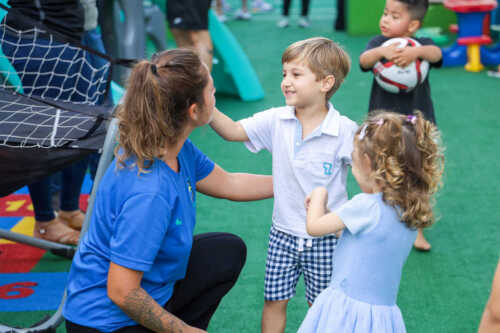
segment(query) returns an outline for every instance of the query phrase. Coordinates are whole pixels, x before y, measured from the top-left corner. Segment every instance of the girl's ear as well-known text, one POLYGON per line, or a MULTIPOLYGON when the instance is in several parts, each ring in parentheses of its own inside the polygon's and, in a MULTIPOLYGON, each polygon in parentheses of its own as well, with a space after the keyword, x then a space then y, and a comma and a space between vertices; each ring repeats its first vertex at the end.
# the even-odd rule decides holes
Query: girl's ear
POLYGON ((325 93, 331 90, 334 85, 336 81, 334 76, 332 75, 327 75, 326 77, 322 79, 322 91, 326 92, 325 93))
POLYGON ((372 166, 371 160, 367 153, 363 153, 361 161, 363 168, 368 171, 371 172, 373 171, 372 166))

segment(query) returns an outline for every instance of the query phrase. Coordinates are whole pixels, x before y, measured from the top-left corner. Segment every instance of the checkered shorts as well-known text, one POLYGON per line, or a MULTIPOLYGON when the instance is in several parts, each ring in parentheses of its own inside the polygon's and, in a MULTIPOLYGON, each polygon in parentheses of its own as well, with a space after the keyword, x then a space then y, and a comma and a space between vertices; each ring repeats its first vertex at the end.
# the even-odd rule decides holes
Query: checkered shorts
POLYGON ((337 237, 330 235, 324 237, 311 239, 305 239, 282 232, 272 226, 270 231, 268 252, 266 265, 265 282, 265 300, 273 301, 291 299, 295 294, 295 290, 299 277, 303 272, 306 289, 306 300, 312 304, 314 300, 319 294, 324 289, 329 285, 332 272, 332 260, 333 252, 337 243, 337 237))

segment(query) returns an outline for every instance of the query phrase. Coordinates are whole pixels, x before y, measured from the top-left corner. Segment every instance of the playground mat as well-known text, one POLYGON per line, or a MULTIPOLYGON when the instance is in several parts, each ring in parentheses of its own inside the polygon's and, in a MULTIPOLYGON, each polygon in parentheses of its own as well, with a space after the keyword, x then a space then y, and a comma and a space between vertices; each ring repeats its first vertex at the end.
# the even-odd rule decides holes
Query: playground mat
MULTIPOLYGON (((500 199, 498 166, 500 162, 498 132, 500 125, 498 92, 500 88, 500 80, 487 76, 486 72, 470 73, 460 68, 444 68, 431 71, 430 77, 437 120, 446 150, 446 167, 442 189, 437 197, 436 211, 441 219, 425 234, 434 247, 430 253, 412 252, 404 269, 398 300, 408 332, 415 333, 475 332, 490 291, 492 278, 500 251, 500 199)), ((253 65, 267 95, 262 101, 246 103, 234 98, 217 94, 217 106, 234 119, 241 119, 261 110, 284 103, 279 87, 281 78, 281 53, 291 42, 314 36, 324 36, 333 39, 346 48, 353 60, 351 73, 332 100, 337 109, 355 121, 361 121, 366 115, 372 74, 360 72, 358 58, 368 41, 369 37, 353 37, 332 30, 335 14, 334 1, 314 0, 311 9, 311 28, 302 30, 296 26, 300 1, 293 1, 290 28, 278 29, 275 24, 280 15, 279 11, 255 14, 251 21, 229 21, 227 25, 241 44, 253 65)), ((223 300, 209 327, 209 332, 259 332, 263 297, 263 284, 268 235, 272 211, 272 200, 248 203, 236 203, 198 195, 198 232, 225 231, 240 235, 246 242, 248 249, 247 262, 237 284, 223 300)), ((266 152, 252 154, 240 143, 225 143, 207 126, 194 131, 191 137, 195 144, 217 163, 227 170, 271 174, 271 155, 266 152)), ((44 274, 60 273, 51 277, 62 279, 69 266, 68 261, 45 253, 27 274, 32 274, 25 282, 38 282, 44 274)), ((297 296, 289 302, 287 332, 296 332, 307 311, 303 283, 299 282, 297 296)), ((0 321, 15 325, 25 325, 39 320, 46 311, 13 310, 0 302, 0 321)), ((34 309, 46 300, 34 297, 37 291, 22 300, 34 309)), ((350 196, 360 191, 353 178, 349 176, 348 187, 350 196)), ((9 274, 0 273, 0 287, 11 282, 9 274)), ((57 289, 61 283, 52 282, 43 289, 57 289)), ((233 8, 239 8, 239 0, 228 1, 233 8)), ((57 332, 62 333, 66 330, 62 325, 57 332)), ((273 1, 276 8, 280 2, 273 1)))

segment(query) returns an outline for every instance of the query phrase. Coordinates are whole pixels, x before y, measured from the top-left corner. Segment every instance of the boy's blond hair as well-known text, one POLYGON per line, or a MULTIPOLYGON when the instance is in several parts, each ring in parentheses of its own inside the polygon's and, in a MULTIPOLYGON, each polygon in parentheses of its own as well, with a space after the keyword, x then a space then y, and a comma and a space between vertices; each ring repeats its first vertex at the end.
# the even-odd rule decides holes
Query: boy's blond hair
POLYGON ((327 92, 326 99, 329 100, 338 89, 344 80, 350 70, 351 60, 348 54, 336 43, 329 39, 321 37, 316 37, 298 41, 290 45, 284 52, 282 56, 282 64, 294 61, 304 62, 316 76, 318 81, 329 75, 333 75, 336 80, 331 90, 327 92))

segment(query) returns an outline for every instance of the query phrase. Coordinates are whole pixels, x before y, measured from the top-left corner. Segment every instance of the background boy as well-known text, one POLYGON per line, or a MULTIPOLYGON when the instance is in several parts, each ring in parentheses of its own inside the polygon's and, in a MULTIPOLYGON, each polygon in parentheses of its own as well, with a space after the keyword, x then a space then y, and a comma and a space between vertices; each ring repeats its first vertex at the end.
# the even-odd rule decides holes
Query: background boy
MULTIPOLYGON (((431 67, 440 67, 442 63, 442 55, 441 50, 430 38, 414 38, 414 34, 420 27, 428 8, 428 0, 386 0, 385 8, 379 23, 381 34, 371 39, 366 48, 360 57, 360 66, 363 71, 371 71, 374 65, 380 60, 384 58, 395 63, 398 67, 405 67, 418 58, 429 61, 431 67), (381 46, 385 41, 397 37, 410 37, 418 41, 422 45, 418 47, 410 47, 398 48, 398 44, 393 44, 385 47, 381 46)), ((413 114, 414 110, 420 110, 426 119, 436 124, 428 75, 424 81, 410 92, 392 93, 385 90, 373 79, 368 112, 381 109, 406 114, 413 114)), ((426 251, 430 250, 431 246, 425 238, 420 228, 414 245, 416 249, 426 251)))
POLYGON ((350 163, 354 134, 358 126, 345 116, 341 116, 328 101, 341 85, 350 68, 350 59, 346 52, 331 40, 324 38, 312 38, 291 44, 282 55, 283 75, 281 86, 287 106, 266 110, 246 119, 235 122, 217 110, 210 125, 223 138, 230 141, 244 141, 249 151, 256 152, 265 149, 272 153, 272 164, 274 195, 273 223, 271 227, 265 277, 265 301, 262 318, 262 332, 284 332, 286 324, 286 310, 289 299, 295 295, 295 288, 300 275, 304 274, 307 301, 310 305, 319 293, 328 286, 332 271, 332 253, 337 242, 335 234, 313 239, 307 233, 305 227, 306 214, 304 203, 307 194, 317 186, 326 186, 330 194, 328 208, 333 209, 347 201, 346 179, 350 163))

